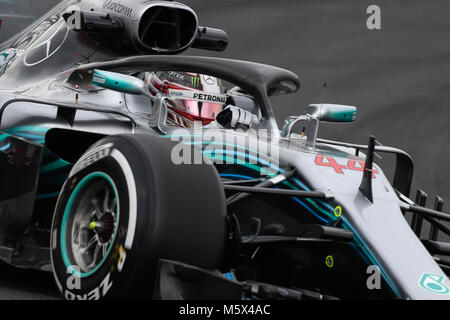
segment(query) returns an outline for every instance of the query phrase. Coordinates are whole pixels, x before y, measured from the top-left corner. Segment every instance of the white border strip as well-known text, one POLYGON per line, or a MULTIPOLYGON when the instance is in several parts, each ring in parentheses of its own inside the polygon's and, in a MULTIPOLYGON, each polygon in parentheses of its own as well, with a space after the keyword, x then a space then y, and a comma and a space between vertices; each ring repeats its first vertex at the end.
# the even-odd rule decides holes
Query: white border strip
POLYGON ((115 159, 121 167, 125 175, 127 185, 129 194, 129 216, 128 229, 125 244, 125 248, 129 250, 132 248, 136 227, 137 217, 137 193, 136 189, 135 180, 130 166, 128 162, 122 153, 115 148, 111 153, 111 157, 115 159))

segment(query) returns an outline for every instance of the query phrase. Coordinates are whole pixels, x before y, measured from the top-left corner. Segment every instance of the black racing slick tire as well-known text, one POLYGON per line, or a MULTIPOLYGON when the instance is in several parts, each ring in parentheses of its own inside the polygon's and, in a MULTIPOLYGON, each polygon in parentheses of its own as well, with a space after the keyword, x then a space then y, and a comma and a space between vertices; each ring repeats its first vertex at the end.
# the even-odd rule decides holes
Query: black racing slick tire
POLYGON ((104 138, 91 147, 74 166, 60 193, 56 207, 51 230, 51 256, 54 275, 59 290, 65 299, 139 298, 151 299, 159 259, 164 258, 202 267, 220 269, 223 264, 226 242, 226 212, 225 197, 218 173, 212 165, 204 164, 174 164, 171 155, 174 144, 167 139, 145 135, 121 135, 104 138))

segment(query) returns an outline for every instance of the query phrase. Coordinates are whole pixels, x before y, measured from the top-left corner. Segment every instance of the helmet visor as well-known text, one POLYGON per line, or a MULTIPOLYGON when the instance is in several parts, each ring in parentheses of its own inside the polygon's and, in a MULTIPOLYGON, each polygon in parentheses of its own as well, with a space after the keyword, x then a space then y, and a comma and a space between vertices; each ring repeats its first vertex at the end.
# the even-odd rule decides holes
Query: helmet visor
POLYGON ((212 103, 204 102, 193 100, 178 100, 177 103, 178 106, 181 102, 183 105, 182 109, 187 113, 193 116, 195 116, 210 120, 215 120, 217 116, 223 109, 223 104, 212 103))

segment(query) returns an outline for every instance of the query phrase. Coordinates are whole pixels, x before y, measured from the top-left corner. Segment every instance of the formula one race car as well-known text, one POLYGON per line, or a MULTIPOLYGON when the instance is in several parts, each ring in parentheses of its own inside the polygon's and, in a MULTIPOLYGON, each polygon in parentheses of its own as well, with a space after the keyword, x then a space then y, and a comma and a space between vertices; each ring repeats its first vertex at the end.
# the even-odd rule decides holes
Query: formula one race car
POLYGON ((318 139, 319 122, 354 122, 356 107, 321 103, 308 106, 304 115, 287 118, 281 131, 276 124, 270 97, 297 92, 301 86, 296 74, 271 66, 226 59, 175 55, 190 47, 222 52, 229 42, 225 31, 199 26, 195 11, 178 2, 133 0, 128 2, 67 0, 0 47, 0 260, 15 266, 52 271, 61 294, 67 299, 134 298, 177 299, 397 299, 450 299, 449 268, 450 245, 437 241, 438 230, 450 235, 450 230, 440 221, 450 221, 439 198, 434 210, 423 207, 425 195, 420 193, 415 203, 409 199, 413 168, 411 158, 402 150, 377 144, 374 137, 370 137, 368 146, 318 139), (395 154, 397 162, 392 185, 373 160, 377 153, 395 154), (418 239, 424 219, 432 224, 430 239, 418 239), (404 216, 407 211, 414 213, 411 227, 404 216), (298 123, 303 130, 293 133, 298 123))

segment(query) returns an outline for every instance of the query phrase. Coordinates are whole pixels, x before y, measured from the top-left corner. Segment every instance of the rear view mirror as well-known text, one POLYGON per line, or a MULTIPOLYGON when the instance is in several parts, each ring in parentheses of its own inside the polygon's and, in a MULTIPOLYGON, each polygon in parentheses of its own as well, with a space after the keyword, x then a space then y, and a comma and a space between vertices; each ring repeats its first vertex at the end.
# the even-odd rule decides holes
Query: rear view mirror
POLYGON ((285 121, 285 124, 281 132, 281 136, 289 139, 294 125, 300 121, 306 121, 306 148, 315 148, 315 145, 320 121, 327 122, 351 122, 355 121, 357 108, 353 106, 330 104, 310 104, 305 110, 305 115, 288 117, 285 121))
POLYGON ((92 80, 92 84, 100 87, 123 93, 137 95, 143 95, 150 96, 149 92, 143 80, 137 78, 132 76, 106 71, 95 69, 93 72, 92 80))
POLYGON ((342 105, 334 104, 312 104, 307 107, 305 111, 306 114, 321 121, 328 122, 353 122, 356 117, 357 108, 353 106, 342 105))

